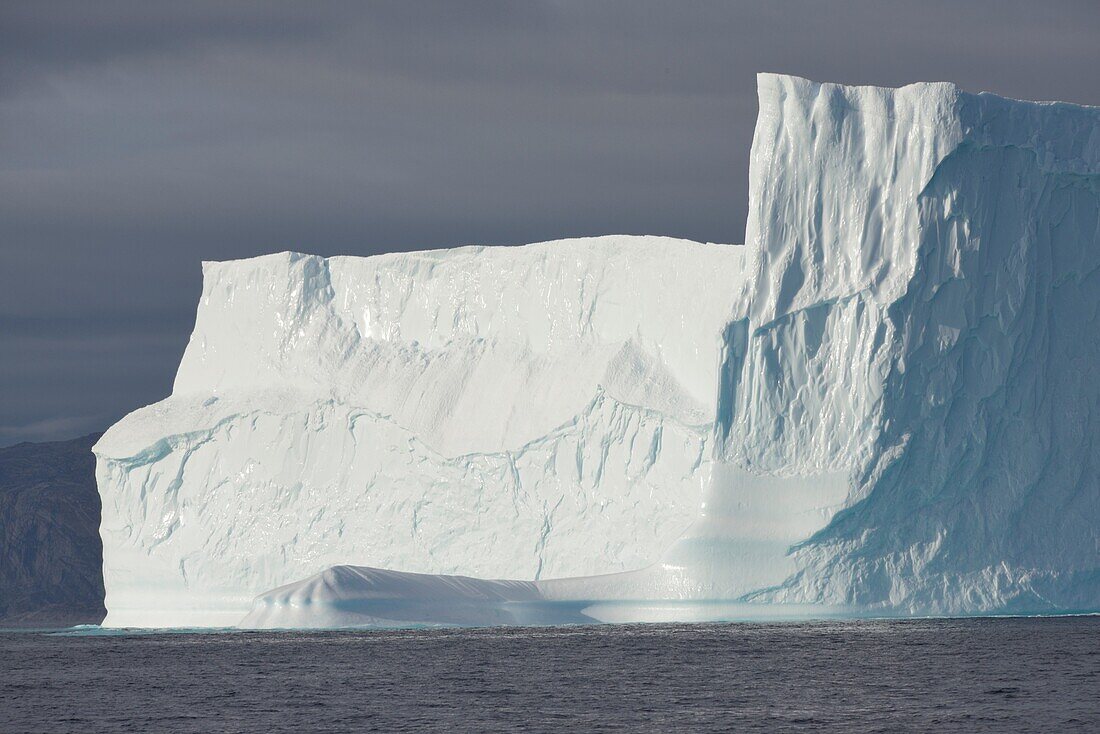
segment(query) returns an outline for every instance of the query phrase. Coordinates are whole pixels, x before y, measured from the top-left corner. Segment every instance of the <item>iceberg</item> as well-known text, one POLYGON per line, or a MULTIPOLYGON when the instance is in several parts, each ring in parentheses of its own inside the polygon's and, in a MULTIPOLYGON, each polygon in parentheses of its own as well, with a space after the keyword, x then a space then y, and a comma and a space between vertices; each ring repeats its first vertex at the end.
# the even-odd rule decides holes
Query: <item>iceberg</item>
POLYGON ((965 93, 945 82, 892 89, 842 86, 765 73, 759 77, 760 113, 751 153, 749 217, 744 246, 701 245, 657 238, 608 238, 353 259, 284 255, 207 266, 196 328, 169 399, 126 417, 96 445, 109 625, 206 624, 281 627, 417 623, 526 623, 807 616, 1051 613, 1100 610, 1100 118, 1100 109, 965 93))

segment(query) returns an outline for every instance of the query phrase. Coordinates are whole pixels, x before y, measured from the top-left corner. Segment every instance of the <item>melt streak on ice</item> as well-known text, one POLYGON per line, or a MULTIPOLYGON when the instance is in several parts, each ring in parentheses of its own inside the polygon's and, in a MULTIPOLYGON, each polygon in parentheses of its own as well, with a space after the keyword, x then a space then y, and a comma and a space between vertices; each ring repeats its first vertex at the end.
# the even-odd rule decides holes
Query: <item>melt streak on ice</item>
POLYGON ((125 418, 97 444, 109 625, 230 624, 277 627, 401 623, 551 623, 565 621, 841 614, 956 614, 1100 610, 1100 167, 1100 109, 962 93, 951 84, 918 84, 896 90, 819 84, 791 77, 761 74, 759 118, 750 162, 750 210, 745 247, 702 245, 652 238, 614 238, 354 259, 281 256, 206 266, 203 303, 171 398, 125 418))

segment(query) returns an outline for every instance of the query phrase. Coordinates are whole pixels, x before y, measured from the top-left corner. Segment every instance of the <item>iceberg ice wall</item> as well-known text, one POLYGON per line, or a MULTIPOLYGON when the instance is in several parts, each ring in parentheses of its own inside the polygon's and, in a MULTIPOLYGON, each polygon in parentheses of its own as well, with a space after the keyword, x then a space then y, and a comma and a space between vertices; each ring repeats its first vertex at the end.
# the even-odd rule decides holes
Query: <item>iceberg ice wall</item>
POLYGON ((257 593, 348 560, 407 571, 532 579, 618 571, 648 564, 690 524, 699 506, 702 478, 709 463, 719 331, 732 312, 743 312, 744 248, 651 237, 604 237, 515 247, 472 248, 360 258, 284 254, 204 266, 204 286, 195 326, 170 398, 127 416, 97 443, 108 626, 232 625, 241 619, 257 593))
MULTIPOLYGON (((356 259, 283 256, 208 266, 198 321, 171 398, 127 417, 98 444, 109 624, 236 622, 253 594, 266 589, 246 624, 326 625, 321 608, 342 610, 339 619, 445 621, 449 609, 488 620, 667 618, 671 602, 723 601, 762 610, 803 609, 813 614, 1052 612, 1100 608, 1100 109, 964 94, 949 84, 919 84, 896 90, 819 84, 791 77, 761 75, 759 119, 750 163, 750 214, 744 249, 653 239, 616 238, 356 259)), ((690 619, 731 612, 713 607, 671 612, 690 619)))

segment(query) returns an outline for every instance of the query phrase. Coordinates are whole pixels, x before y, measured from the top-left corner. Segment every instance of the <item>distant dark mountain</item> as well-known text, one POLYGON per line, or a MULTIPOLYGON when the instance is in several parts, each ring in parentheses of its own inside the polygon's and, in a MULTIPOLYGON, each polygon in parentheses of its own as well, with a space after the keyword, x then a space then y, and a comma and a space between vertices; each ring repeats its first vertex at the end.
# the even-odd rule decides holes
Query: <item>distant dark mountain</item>
POLYGON ((99 534, 101 504, 95 481, 95 461, 90 449, 101 434, 94 434, 68 441, 44 443, 23 443, 0 450, 0 627, 27 626, 65 626, 84 623, 99 623, 105 615, 101 540, 99 534))

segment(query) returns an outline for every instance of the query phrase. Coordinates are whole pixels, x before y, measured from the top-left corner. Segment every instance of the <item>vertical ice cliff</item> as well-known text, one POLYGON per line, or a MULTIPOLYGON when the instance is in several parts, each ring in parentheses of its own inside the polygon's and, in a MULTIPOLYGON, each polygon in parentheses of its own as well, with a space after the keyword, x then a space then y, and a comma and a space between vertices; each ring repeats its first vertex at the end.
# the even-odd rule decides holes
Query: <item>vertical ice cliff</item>
POLYGON ((207 263, 197 320, 170 398, 127 416, 96 444, 98 483, 102 494, 107 626, 228 625, 239 621, 257 593, 344 562, 411 571, 529 579, 619 571, 649 564, 688 526, 697 512, 709 456, 720 326, 745 305, 738 283, 746 262, 743 248, 652 237, 604 237, 507 248, 472 248, 360 258, 279 254, 239 262, 207 263))
POLYGON ((748 245, 757 252, 749 312, 726 329, 717 411, 717 459, 704 522, 672 556, 696 568, 697 592, 768 602, 822 603, 870 611, 933 613, 1100 609, 1100 209, 1100 109, 1063 104, 1018 102, 986 94, 966 94, 947 84, 919 84, 896 90, 819 84, 788 77, 761 75, 759 119, 752 151, 748 245))

